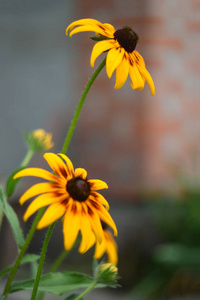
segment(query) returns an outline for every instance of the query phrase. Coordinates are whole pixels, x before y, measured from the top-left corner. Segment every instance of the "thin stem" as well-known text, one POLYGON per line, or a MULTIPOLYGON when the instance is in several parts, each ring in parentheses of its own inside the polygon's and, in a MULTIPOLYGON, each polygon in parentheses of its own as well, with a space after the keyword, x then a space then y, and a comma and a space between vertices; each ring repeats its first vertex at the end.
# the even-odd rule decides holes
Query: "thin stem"
POLYGON ((31 300, 35 300, 36 298, 37 293, 40 280, 40 279, 42 272, 44 262, 47 249, 48 245, 51 235, 52 232, 55 225, 55 222, 49 226, 45 239, 43 245, 40 257, 37 273, 33 288, 31 299, 31 300))
POLYGON ((21 164, 21 167, 26 167, 31 159, 34 153, 34 151, 33 150, 29 148, 29 149, 26 155, 21 164))
POLYGON ((6 295, 9 293, 11 284, 20 265, 20 263, 31 241, 36 229, 36 227, 44 211, 44 208, 40 209, 34 221, 28 234, 24 244, 19 254, 11 271, 6 284, 4 292, 4 295, 6 295))
POLYGON ((86 86, 86 87, 83 92, 79 102, 73 118, 67 134, 63 147, 61 153, 65 154, 66 153, 70 142, 76 126, 80 113, 86 97, 93 83, 98 75, 105 65, 106 63, 106 58, 105 58, 93 74, 86 86))
POLYGON ((89 292, 97 285, 98 281, 96 279, 87 289, 74 299, 75 300, 79 300, 83 298, 83 296, 84 296, 89 292))
POLYGON ((63 250, 63 251, 57 258, 51 267, 49 271, 50 272, 55 272, 66 257, 69 253, 69 251, 63 250))

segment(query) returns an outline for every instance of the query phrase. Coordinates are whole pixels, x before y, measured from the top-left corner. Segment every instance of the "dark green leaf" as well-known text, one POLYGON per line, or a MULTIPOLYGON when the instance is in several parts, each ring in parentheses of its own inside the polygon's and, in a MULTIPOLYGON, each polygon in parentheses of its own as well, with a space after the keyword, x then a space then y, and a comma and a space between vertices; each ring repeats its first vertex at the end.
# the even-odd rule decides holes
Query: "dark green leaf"
POLYGON ((6 185, 6 189, 5 193, 7 198, 9 198, 14 192, 15 188, 17 184, 21 178, 16 179, 14 180, 13 178, 16 173, 25 168, 26 167, 20 167, 17 169, 8 177, 6 185))
MULTIPOLYGON (((31 254, 27 254, 26 257, 25 255, 21 261, 21 262, 20 266, 21 265, 28 263, 34 262, 38 260, 39 260, 40 256, 39 255, 31 254)), ((12 266, 10 266, 6 268, 0 272, 0 277, 8 273, 12 268, 12 266)))
POLYGON ((24 243, 24 239, 23 235, 19 222, 18 218, 12 207, 9 205, 4 196, 3 191, 1 185, 0 187, 0 201, 2 202, 3 206, 3 210, 11 226, 16 242, 19 248, 20 249, 21 249, 24 243))
MULTIPOLYGON (((64 299, 65 300, 73 300, 77 298, 80 294, 73 294, 64 299)), ((80 298, 80 300, 84 299, 82 298, 80 298)))
MULTIPOLYGON (((40 282, 38 289, 38 291, 42 292, 46 292, 59 296, 72 291, 82 288, 88 288, 94 281, 94 280, 91 276, 79 273, 71 272, 65 272, 63 273, 50 273, 42 276, 40 282)), ((35 279, 31 280, 15 283, 11 286, 11 288, 10 292, 14 292, 22 290, 32 290, 34 283, 35 279)), ((101 287, 105 287, 107 285, 103 284, 99 284, 95 286, 99 288, 101 287)))

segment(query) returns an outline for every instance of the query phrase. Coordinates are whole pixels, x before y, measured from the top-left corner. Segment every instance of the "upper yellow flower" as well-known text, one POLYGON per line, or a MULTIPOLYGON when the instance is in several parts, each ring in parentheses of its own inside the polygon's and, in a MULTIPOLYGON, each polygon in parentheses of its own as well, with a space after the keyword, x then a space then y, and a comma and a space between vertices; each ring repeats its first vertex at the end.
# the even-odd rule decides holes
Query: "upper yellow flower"
POLYGON ((131 87, 134 89, 140 90, 144 89, 145 79, 149 85, 151 92, 152 97, 155 93, 154 83, 150 75, 145 66, 144 60, 142 57, 135 49, 138 40, 138 36, 130 27, 126 26, 121 29, 117 30, 111 25, 106 23, 103 24, 96 20, 92 19, 82 19, 77 21, 73 22, 68 26, 66 30, 66 35, 70 31, 70 37, 74 34, 80 32, 88 31, 92 31, 100 35, 99 42, 95 44, 92 51, 90 63, 93 68, 94 66, 95 60, 102 52, 108 51, 106 62, 106 69, 108 77, 111 78, 112 74, 116 69, 116 78, 115 89, 119 89, 123 86, 126 81, 129 73, 131 80, 131 87))
POLYGON ((25 221, 40 208, 45 206, 49 206, 38 224, 37 228, 41 229, 51 224, 64 215, 63 220, 64 245, 66 250, 70 250, 76 239, 80 230, 81 231, 82 239, 79 250, 82 253, 86 252, 94 243, 94 236, 100 245, 104 237, 101 220, 108 224, 114 231, 115 235, 117 235, 117 230, 115 224, 107 210, 109 209, 108 203, 104 197, 96 191, 101 189, 108 188, 106 183, 100 180, 88 180, 86 170, 81 168, 74 169, 72 163, 66 155, 60 154, 47 153, 43 155, 47 162, 54 172, 54 174, 42 169, 36 168, 28 168, 18 172, 14 177, 14 179, 25 176, 34 176, 49 180, 49 182, 38 183, 27 190, 20 198, 20 204, 22 204, 33 196, 37 196, 35 200, 31 203, 25 213, 24 218, 25 221))

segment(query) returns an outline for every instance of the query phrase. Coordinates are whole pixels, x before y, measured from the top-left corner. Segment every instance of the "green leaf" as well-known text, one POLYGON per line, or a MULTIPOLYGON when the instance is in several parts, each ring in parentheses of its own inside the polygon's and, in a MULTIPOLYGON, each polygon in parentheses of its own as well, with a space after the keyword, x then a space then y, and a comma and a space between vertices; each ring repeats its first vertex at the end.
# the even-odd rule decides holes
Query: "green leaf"
POLYGON ((0 299, 1 300, 5 300, 6 298, 6 296, 4 294, 0 299))
MULTIPOLYGON (((65 300, 74 300, 81 294, 73 294, 64 299, 65 300)), ((80 300, 84 299, 82 298, 80 298, 80 300)))
POLYGON ((3 191, 1 185, 0 188, 0 200, 3 205, 3 210, 11 226, 16 242, 20 250, 24 244, 24 239, 23 235, 19 222, 18 218, 12 207, 9 205, 4 196, 3 191))
MULTIPOLYGON (((34 262, 38 260, 39 260, 40 256, 39 255, 31 254, 27 254, 26 257, 25 255, 21 261, 20 265, 22 265, 28 263, 34 262)), ((10 266, 4 269, 0 272, 0 277, 6 274, 11 271, 11 270, 13 266, 10 266)))
MULTIPOLYGON (((94 281, 94 280, 91 276, 79 273, 73 272, 66 272, 62 273, 50 273, 42 276, 40 280, 40 285, 39 283, 38 291, 42 292, 46 292, 59 296, 72 291, 82 288, 88 288, 94 281)), ((34 283, 35 279, 31 280, 15 283, 11 286, 10 293, 22 290, 32 290, 34 283)), ((99 284, 95 286, 98 287, 104 287, 107 285, 101 284, 99 284)))
POLYGON ((20 167, 17 169, 8 177, 6 185, 6 189, 5 193, 7 198, 9 198, 14 192, 15 188, 17 184, 21 178, 18 178, 14 180, 13 178, 16 173, 25 168, 26 167, 20 167))

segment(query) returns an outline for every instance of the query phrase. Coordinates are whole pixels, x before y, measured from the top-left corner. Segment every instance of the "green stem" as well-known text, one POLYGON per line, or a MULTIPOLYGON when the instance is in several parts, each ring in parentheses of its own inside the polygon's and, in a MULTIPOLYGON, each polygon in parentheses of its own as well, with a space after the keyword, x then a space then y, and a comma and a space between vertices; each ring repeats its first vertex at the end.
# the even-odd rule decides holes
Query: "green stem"
POLYGON ((9 293, 11 284, 20 265, 20 263, 31 241, 36 229, 38 223, 44 211, 44 208, 42 208, 38 213, 34 221, 28 234, 24 244, 19 254, 11 271, 6 284, 4 292, 4 295, 6 295, 9 293))
POLYGON ((73 118, 67 134, 61 153, 65 154, 66 153, 70 142, 76 126, 80 113, 86 97, 93 83, 98 75, 105 65, 106 63, 106 58, 105 58, 93 74, 85 88, 83 92, 79 102, 73 118))
POLYGON ((73 300, 80 300, 81 299, 89 292, 97 285, 98 281, 96 279, 88 288, 77 297, 73 300))
POLYGON ((33 150, 29 148, 28 152, 27 153, 20 166, 22 167, 26 167, 31 159, 34 153, 34 151, 33 150))
POLYGON ((69 253, 69 251, 63 250, 63 251, 57 258, 51 267, 49 271, 50 272, 55 272, 66 257, 69 253))
POLYGON ((38 268, 35 281, 34 284, 32 293, 31 300, 35 300, 36 298, 37 293, 40 280, 40 279, 42 272, 44 262, 47 249, 48 245, 51 235, 52 232, 55 225, 55 222, 49 226, 42 249, 39 262, 38 268))

